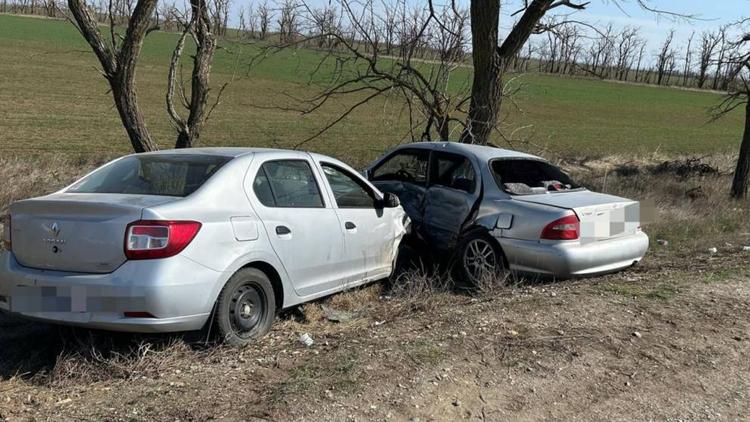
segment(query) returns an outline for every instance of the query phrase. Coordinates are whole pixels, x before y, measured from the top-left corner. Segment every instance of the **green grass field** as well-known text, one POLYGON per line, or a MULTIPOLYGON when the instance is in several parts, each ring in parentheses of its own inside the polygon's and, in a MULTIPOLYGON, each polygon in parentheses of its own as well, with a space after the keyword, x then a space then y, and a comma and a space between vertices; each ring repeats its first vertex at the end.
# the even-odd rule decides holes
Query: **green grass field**
MULTIPOLYGON (((708 108, 720 99, 717 94, 531 74, 517 78, 524 88, 514 97, 519 109, 506 102, 504 127, 508 132, 524 126, 516 135, 556 152, 584 155, 627 153, 704 154, 737 150, 743 125, 741 113, 736 113, 716 123, 708 124, 708 108)), ((129 145, 93 54, 72 25, 65 21, 0 15, 0 154, 52 151, 114 155, 129 151, 129 145)), ((253 107, 293 104, 288 95, 306 99, 315 94, 330 74, 332 67, 324 67, 310 83, 310 73, 319 61, 319 53, 303 49, 283 51, 251 67, 247 63, 260 50, 254 45, 230 43, 216 55, 212 80, 215 87, 236 75, 202 137, 203 145, 264 146, 291 146, 315 132, 346 109, 355 99, 339 100, 310 115, 253 107)), ((405 107, 396 97, 379 99, 360 109, 320 139, 306 145, 308 149, 347 158, 361 164, 375 157, 386 147, 406 140, 408 124, 405 107)), ((176 34, 156 32, 148 36, 139 68, 139 92, 151 131, 162 147, 171 147, 175 136, 166 116, 164 101, 168 60, 176 39, 176 34)), ((457 89, 471 77, 467 67, 453 75, 452 88, 457 89)))

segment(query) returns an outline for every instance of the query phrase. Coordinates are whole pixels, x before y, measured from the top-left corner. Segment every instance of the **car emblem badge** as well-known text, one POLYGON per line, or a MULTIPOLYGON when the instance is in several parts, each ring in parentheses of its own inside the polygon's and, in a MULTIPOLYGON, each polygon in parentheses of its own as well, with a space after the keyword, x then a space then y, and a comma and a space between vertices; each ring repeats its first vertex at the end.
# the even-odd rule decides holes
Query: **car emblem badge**
POLYGON ((45 225, 44 228, 55 238, 59 237, 60 231, 59 226, 57 222, 55 222, 50 226, 45 225))

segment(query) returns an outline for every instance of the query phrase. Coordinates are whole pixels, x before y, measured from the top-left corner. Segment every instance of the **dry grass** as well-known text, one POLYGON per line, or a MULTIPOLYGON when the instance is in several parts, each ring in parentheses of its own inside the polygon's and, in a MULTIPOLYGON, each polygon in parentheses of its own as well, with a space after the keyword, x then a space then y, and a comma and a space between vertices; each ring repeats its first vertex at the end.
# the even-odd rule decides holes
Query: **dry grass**
POLYGON ((0 158, 0 215, 6 214, 9 204, 17 200, 38 196, 53 192, 68 185, 87 172, 108 161, 113 156, 88 154, 63 154, 41 153, 39 154, 3 154, 0 158))
POLYGON ((720 154, 703 157, 667 157, 655 154, 648 156, 627 157, 613 156, 588 160, 561 160, 562 167, 567 167, 574 177, 587 187, 595 190, 641 200, 645 210, 644 229, 654 241, 660 238, 669 242, 669 248, 675 252, 684 254, 699 251, 704 252, 710 247, 716 247, 721 250, 741 250, 742 246, 750 245, 750 230, 743 228, 750 209, 748 201, 736 201, 729 198, 729 188, 736 158, 731 155, 720 154))

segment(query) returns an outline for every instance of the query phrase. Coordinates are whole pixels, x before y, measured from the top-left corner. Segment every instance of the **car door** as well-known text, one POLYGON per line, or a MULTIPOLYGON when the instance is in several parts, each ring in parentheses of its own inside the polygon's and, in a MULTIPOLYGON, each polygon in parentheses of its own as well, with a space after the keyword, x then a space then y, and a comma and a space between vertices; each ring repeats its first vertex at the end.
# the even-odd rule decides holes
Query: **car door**
POLYGON ((343 258, 344 240, 338 217, 332 205, 325 200, 320 187, 322 183, 313 170, 313 163, 306 159, 277 159, 252 164, 251 171, 256 168, 252 184, 252 195, 257 199, 256 212, 262 221, 271 244, 293 284, 297 294, 301 296, 312 295, 324 291, 330 283, 342 282, 346 277, 346 272, 341 270, 343 258))
POLYGON ((421 225, 423 214, 423 205, 428 179, 428 171, 430 151, 425 149, 405 149, 396 151, 376 165, 369 171, 368 178, 381 192, 389 192, 398 196, 402 206, 412 221, 413 226, 417 229, 421 225))
POLYGON ((403 234, 403 221, 404 213, 401 208, 385 208, 379 205, 379 195, 362 179, 347 169, 333 163, 321 162, 321 168, 329 186, 344 235, 345 250, 343 267, 353 282, 382 278, 390 274, 398 242, 403 234))
POLYGON ((423 219, 422 236, 435 247, 439 249, 450 249, 454 247, 465 223, 472 213, 479 197, 480 186, 477 174, 477 170, 469 159, 463 155, 436 151, 432 156, 430 183, 425 195, 423 219))

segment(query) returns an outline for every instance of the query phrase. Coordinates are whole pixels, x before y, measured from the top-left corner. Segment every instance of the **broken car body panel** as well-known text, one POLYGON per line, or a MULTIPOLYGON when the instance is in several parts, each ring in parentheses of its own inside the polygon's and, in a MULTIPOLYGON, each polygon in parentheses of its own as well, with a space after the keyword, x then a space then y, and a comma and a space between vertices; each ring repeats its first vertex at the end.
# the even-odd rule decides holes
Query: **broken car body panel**
POLYGON ((574 184, 564 173, 541 158, 523 153, 496 148, 447 142, 407 144, 396 148, 369 166, 364 174, 382 191, 395 193, 410 205, 404 207, 413 221, 415 235, 436 251, 450 254, 465 233, 476 228, 484 230, 496 240, 511 270, 562 277, 607 272, 629 267, 643 258, 648 247, 648 238, 640 229, 639 202, 590 191, 574 184), (549 223, 573 215, 581 226, 576 240, 544 240, 540 234, 549 223), (446 175, 452 170, 450 165, 441 166, 440 157, 450 157, 450 162, 466 161, 458 175, 446 175), (409 167, 399 167, 405 160, 399 156, 405 152, 419 158, 420 164, 409 167), (416 180, 422 195, 416 195, 410 187, 416 180), (413 192, 407 196, 401 197, 404 192, 413 192), (393 188, 397 178, 398 190, 393 188))

